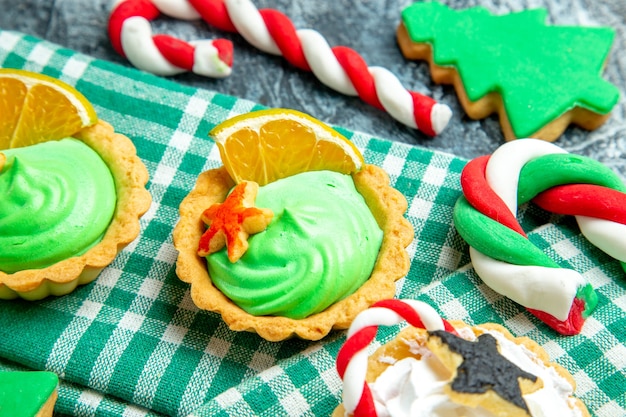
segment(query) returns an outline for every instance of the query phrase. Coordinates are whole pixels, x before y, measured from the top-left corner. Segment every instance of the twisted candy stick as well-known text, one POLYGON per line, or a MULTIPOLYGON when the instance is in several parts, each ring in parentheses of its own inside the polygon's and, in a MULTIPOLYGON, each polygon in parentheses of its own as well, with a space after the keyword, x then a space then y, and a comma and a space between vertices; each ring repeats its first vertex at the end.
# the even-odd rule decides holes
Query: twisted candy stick
POLYGON ((162 13, 181 19, 190 20, 201 18, 199 14, 192 8, 186 0, 123 0, 114 6, 110 16, 108 27, 109 36, 115 50, 130 61, 137 68, 160 75, 172 75, 187 71, 191 71, 197 74, 215 78, 228 76, 231 72, 233 48, 231 42, 225 39, 205 40, 186 42, 167 35, 157 35, 153 36, 150 22, 162 13))
POLYGON ((464 194, 457 202, 454 211, 454 223, 461 236, 469 243, 472 262, 477 273, 491 288, 524 306, 532 313, 562 334, 579 334, 586 317, 590 314, 598 301, 593 289, 579 272, 562 268, 528 240, 517 220, 517 205, 532 200, 543 208, 561 214, 574 215, 584 236, 597 247, 620 261, 626 271, 626 187, 620 178, 609 168, 590 158, 569 154, 556 145, 535 139, 522 139, 503 145, 491 155, 475 159, 466 166, 460 178, 464 194))
MULTIPOLYGON (((365 102, 387 112, 395 119, 406 125, 420 130, 429 135, 436 135, 444 129, 451 116, 451 110, 446 105, 438 104, 431 98, 403 88, 399 80, 389 71, 381 67, 368 67, 362 57, 352 49, 340 46, 331 48, 321 34, 314 30, 308 29, 296 30, 289 18, 273 9, 257 10, 250 0, 223 0, 234 28, 252 45, 265 52, 284 56, 290 63, 305 70, 310 69, 323 84, 346 95, 357 95, 365 102)), ((201 0, 191 0, 192 4, 197 4, 201 0)), ((220 0, 204 0, 216 2, 220 0)))
POLYGON ((373 398, 368 385, 365 380, 367 368, 367 353, 366 348, 375 337, 379 325, 391 326, 406 321, 412 326, 432 330, 443 330, 455 332, 454 328, 447 321, 443 320, 433 308, 427 304, 416 300, 384 300, 376 303, 356 317, 348 331, 346 342, 339 351, 336 363, 338 372, 343 381, 343 403, 347 414, 356 416, 375 416, 376 412, 373 398))
POLYGON ((323 84, 341 93, 352 96, 358 95, 365 102, 379 109, 386 111, 395 119, 406 125, 420 130, 429 135, 436 135, 445 128, 451 116, 450 108, 424 95, 405 89, 397 78, 389 71, 381 67, 368 67, 363 58, 352 49, 341 46, 331 48, 321 34, 311 29, 296 30, 290 19, 279 11, 272 9, 259 10, 248 0, 187 0, 189 5, 209 24, 221 30, 239 33, 252 45, 264 52, 285 57, 288 62, 300 69, 312 72, 323 84))

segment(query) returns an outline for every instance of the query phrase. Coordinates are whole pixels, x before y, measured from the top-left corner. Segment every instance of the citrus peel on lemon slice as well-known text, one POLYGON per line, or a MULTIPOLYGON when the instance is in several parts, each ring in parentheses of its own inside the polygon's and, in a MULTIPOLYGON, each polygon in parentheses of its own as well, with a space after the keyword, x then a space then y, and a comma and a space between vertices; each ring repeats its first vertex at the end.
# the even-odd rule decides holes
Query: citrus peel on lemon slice
POLYGON ((210 131, 209 135, 217 144, 222 162, 232 179, 237 183, 244 181, 253 181, 262 186, 276 180, 307 171, 328 170, 349 174, 359 171, 364 165, 363 157, 355 145, 338 132, 315 118, 295 110, 287 109, 270 109, 251 112, 231 118, 223 122, 210 131))
POLYGON ((16 69, 0 69, 0 119, 0 149, 16 148, 52 140, 56 140, 71 136, 85 127, 93 125, 97 122, 97 116, 93 107, 89 102, 78 90, 62 81, 48 76, 28 71, 16 69))

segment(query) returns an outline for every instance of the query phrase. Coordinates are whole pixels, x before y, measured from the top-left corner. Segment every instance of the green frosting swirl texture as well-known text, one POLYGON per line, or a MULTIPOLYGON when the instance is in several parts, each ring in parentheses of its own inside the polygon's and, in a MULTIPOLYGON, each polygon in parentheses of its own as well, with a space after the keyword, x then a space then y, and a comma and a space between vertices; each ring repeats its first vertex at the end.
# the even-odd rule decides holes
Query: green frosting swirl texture
POLYGON ((6 162, 0 174, 0 240, 0 270, 9 273, 27 269, 41 269, 67 258, 81 254, 100 241, 112 219, 116 205, 115 183, 108 167, 96 152, 83 142, 70 138, 42 143, 28 147, 5 150, 6 162))
POLYGON ((300 319, 319 312, 356 291, 371 275, 382 240, 383 234, 363 198, 356 189, 351 176, 329 171, 316 171, 295 175, 260 187, 255 206, 270 209, 274 212, 274 218, 266 230, 249 238, 249 249, 237 263, 230 263, 224 249, 207 257, 209 274, 216 287, 243 309, 252 315, 274 315, 300 319))

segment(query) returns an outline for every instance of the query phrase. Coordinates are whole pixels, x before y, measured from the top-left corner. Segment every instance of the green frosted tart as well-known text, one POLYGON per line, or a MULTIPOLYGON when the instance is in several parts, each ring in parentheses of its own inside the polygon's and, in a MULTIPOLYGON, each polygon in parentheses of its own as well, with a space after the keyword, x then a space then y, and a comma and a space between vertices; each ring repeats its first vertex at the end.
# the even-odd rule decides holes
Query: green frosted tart
POLYGON ((235 185, 224 167, 208 171, 199 176, 194 188, 180 205, 180 220, 174 231, 174 243, 179 252, 176 271, 180 279, 191 284, 191 294, 195 304, 206 310, 218 312, 232 330, 255 332, 270 342, 294 336, 317 341, 333 329, 346 329, 358 313, 383 297, 394 297, 395 281, 408 273, 409 260, 405 249, 413 238, 412 227, 403 216, 408 204, 403 195, 389 185, 389 177, 381 168, 366 164, 361 170, 351 175, 328 172, 308 172, 279 180, 259 189, 255 206, 271 209, 274 217, 264 231, 250 236, 248 251, 233 264, 223 249, 205 258, 198 255, 198 244, 207 228, 199 219, 208 206, 224 202, 235 185))
POLYGON ((84 253, 101 240, 113 217, 116 201, 115 183, 107 166, 94 150, 79 140, 67 138, 59 141, 50 141, 23 148, 10 149, 3 152, 6 158, 4 166, 0 171, 0 195, 4 196, 0 203, 0 245, 3 249, 0 255, 0 271, 11 273, 27 269, 41 269, 67 258, 84 253))
POLYGON ((63 295, 73 290, 78 285, 92 281, 104 267, 112 261, 120 250, 139 234, 139 217, 149 208, 150 196, 145 187, 148 177, 146 168, 136 155, 136 150, 128 138, 113 131, 112 127, 105 122, 100 122, 79 132, 72 138, 46 142, 26 147, 1 151, 0 192, 4 197, 0 204, 0 245, 3 249, 0 255, 0 298, 7 299, 19 297, 27 299, 40 299, 50 295, 63 295))
POLYGON ((413 239, 413 226, 403 217, 408 203, 401 193, 391 187, 389 177, 381 168, 366 164, 357 146, 334 129, 309 115, 290 109, 265 109, 239 115, 224 121, 208 132, 218 147, 223 166, 200 174, 194 187, 179 206, 180 219, 173 232, 173 243, 179 253, 176 265, 177 277, 191 285, 191 299, 201 309, 218 313, 231 330, 255 332, 268 341, 279 341, 294 336, 309 340, 319 340, 332 330, 347 328, 358 313, 381 299, 394 297, 396 281, 409 271, 409 258, 405 249, 413 239))

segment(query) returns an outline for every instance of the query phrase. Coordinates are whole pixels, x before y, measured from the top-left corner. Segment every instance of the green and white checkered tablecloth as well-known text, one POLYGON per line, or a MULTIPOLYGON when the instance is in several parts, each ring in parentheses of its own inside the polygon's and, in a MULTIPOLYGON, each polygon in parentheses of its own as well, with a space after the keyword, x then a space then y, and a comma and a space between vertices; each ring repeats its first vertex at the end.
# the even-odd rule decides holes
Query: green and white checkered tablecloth
MULTIPOLYGON (((341 399, 341 382, 335 371, 335 356, 344 339, 344 332, 335 332, 318 343, 294 339, 272 344, 254 334, 231 332, 216 314, 199 311, 190 299, 188 286, 175 276, 176 252, 172 243, 172 230, 178 219, 178 204, 191 189, 200 171, 220 166, 219 155, 206 133, 216 124, 236 114, 259 108, 255 103, 210 91, 188 87, 112 63, 100 61, 20 33, 0 31, 0 67, 21 68, 54 76, 78 88, 94 105, 100 117, 133 140, 151 175, 147 186, 155 201, 141 221, 141 234, 95 281, 66 296, 36 302, 0 301, 0 369, 46 369, 58 373, 62 379, 56 411, 59 415, 96 416, 232 416, 329 415, 341 399)), ((415 228, 415 240, 408 249, 413 263, 407 277, 398 282, 397 297, 427 300, 445 317, 475 323, 490 321, 503 324, 515 334, 529 336, 543 346, 553 359, 568 369, 578 382, 577 395, 584 400, 594 416, 626 416, 626 277, 618 263, 592 246, 580 234, 572 217, 552 217, 533 206, 522 208, 521 218, 531 240, 563 265, 581 271, 599 293, 599 305, 579 336, 561 337, 530 315, 523 308, 488 289, 470 268, 467 246, 452 226, 452 208, 460 192, 459 175, 466 161, 460 158, 340 129, 361 149, 367 162, 382 166, 409 202, 407 217, 415 228)), ((393 337, 397 328, 379 330, 378 345, 393 337)))

